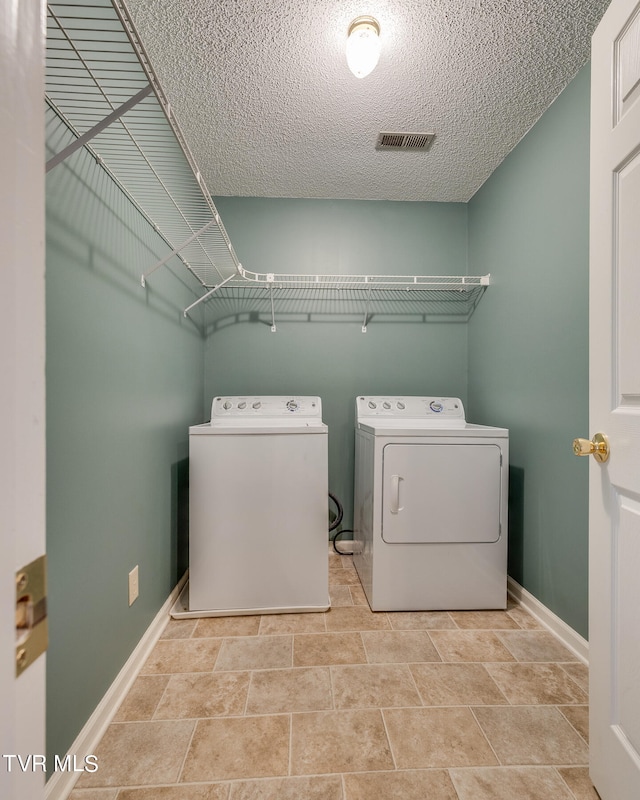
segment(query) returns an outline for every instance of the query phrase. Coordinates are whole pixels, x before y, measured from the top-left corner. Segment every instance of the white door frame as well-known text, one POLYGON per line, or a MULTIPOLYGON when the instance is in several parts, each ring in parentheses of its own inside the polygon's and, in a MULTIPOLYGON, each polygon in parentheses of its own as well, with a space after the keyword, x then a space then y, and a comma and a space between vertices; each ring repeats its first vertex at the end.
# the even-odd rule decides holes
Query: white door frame
POLYGON ((44 0, 0 0, 0 223, 0 645, 0 796, 9 800, 33 800, 44 797, 44 772, 24 757, 45 754, 45 657, 38 658, 19 678, 15 678, 15 625, 16 571, 45 553, 45 306, 44 261, 44 58, 46 7, 44 0), (25 769, 7 756, 21 754, 25 769))

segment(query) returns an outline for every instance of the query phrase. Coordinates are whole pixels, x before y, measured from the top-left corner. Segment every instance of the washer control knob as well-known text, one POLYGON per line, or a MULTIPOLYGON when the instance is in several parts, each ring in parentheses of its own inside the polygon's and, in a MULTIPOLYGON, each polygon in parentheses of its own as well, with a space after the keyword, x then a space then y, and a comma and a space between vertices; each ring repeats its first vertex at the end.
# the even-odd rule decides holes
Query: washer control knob
POLYGON ((223 407, 225 410, 229 410, 232 406, 232 405, 228 400, 223 403, 223 407))
POLYGON ((437 413, 441 413, 444 409, 444 407, 442 403, 435 401, 431 401, 429 405, 430 408, 433 412, 437 413))
POLYGON ((299 406, 298 402, 294 400, 289 400, 286 405, 286 407, 289 411, 294 412, 298 410, 299 406))
POLYGON ((383 402, 383 408, 388 410, 391 409, 391 403, 388 402, 388 401, 384 401, 386 402, 383 402))
POLYGON ((241 410, 245 409, 247 405, 246 401, 240 401, 238 404, 238 409, 242 409, 241 410))
POLYGON ((406 407, 405 403, 401 401, 398 401, 396 405, 399 410, 404 410, 406 407))
POLYGON ((256 401, 252 404, 252 408, 257 410, 261 408, 261 401, 256 401))
POLYGON ((377 404, 373 401, 369 401, 368 403, 368 407, 372 409, 373 409, 377 408, 377 404))

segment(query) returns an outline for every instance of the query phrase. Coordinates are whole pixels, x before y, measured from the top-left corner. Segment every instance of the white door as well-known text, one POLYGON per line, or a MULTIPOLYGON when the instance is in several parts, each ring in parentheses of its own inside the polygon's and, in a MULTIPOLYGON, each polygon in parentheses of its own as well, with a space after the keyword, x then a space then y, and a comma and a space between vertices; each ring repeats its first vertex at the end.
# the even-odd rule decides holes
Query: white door
POLYGON ((591 777, 603 800, 638 800, 640 796, 640 3, 636 0, 613 0, 594 36, 592 46, 590 268, 590 434, 603 433, 609 437, 610 457, 606 463, 590 465, 590 716, 591 777))
POLYGON ((43 79, 45 3, 40 0, 0 0, 0 283, 0 740, 0 797, 10 800, 33 800, 44 796, 43 761, 32 756, 45 756, 44 707, 44 657, 40 657, 16 679, 16 572, 44 553, 45 541, 44 264, 44 128, 43 79))

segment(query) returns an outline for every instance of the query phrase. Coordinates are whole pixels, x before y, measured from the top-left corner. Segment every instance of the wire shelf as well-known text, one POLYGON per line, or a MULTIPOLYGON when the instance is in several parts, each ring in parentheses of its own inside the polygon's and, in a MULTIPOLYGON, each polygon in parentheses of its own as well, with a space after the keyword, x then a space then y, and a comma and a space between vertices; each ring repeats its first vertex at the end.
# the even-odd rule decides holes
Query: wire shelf
MULTIPOLYGON (((47 103, 78 139, 99 127, 104 120, 148 87, 153 88, 121 116, 95 133, 85 145, 112 176, 204 288, 238 273, 239 262, 216 209, 152 70, 147 57, 123 3, 117 0, 85 0, 81 2, 49 2, 47 19, 46 90, 47 103)), ((145 277, 161 265, 155 265, 146 272, 145 277)))
MULTIPOLYGON (((463 292, 471 291, 478 287, 487 287, 490 282, 490 276, 428 276, 406 275, 380 275, 320 274, 306 275, 294 274, 254 273, 241 268, 242 280, 269 287, 280 288, 336 289, 355 288, 377 290, 403 290, 408 291, 429 289, 439 291, 453 290, 463 292)), ((228 286, 242 285, 241 282, 233 281, 228 286)))
POLYGON ((320 287, 314 284, 307 287, 287 285, 253 285, 232 281, 216 291, 209 315, 210 323, 217 328, 231 323, 250 320, 264 322, 275 330, 277 321, 337 321, 360 322, 364 333, 370 322, 465 322, 469 320, 486 289, 486 284, 467 285, 466 289, 446 288, 440 283, 436 288, 395 286, 379 287, 371 291, 365 285, 353 282, 320 287))
MULTIPOLYGON (((321 290, 344 296, 345 289, 354 292, 360 302, 386 303, 396 311, 401 304, 407 314, 418 302, 458 319, 468 319, 490 281, 489 276, 301 275, 251 272, 242 267, 209 192, 153 70, 145 50, 122 0, 54 0, 48 3, 47 28, 46 97, 48 120, 53 116, 65 130, 57 136, 61 149, 46 162, 49 171, 83 145, 131 200, 167 244, 167 256, 147 268, 141 276, 142 286, 153 272, 177 257, 205 291, 186 311, 185 315, 204 300, 228 298, 244 306, 263 303, 266 291, 273 318, 274 296, 281 302, 286 297, 298 304, 304 299, 295 290, 306 290, 310 304, 321 290)), ((55 137, 49 139, 50 150, 55 150, 55 137)))

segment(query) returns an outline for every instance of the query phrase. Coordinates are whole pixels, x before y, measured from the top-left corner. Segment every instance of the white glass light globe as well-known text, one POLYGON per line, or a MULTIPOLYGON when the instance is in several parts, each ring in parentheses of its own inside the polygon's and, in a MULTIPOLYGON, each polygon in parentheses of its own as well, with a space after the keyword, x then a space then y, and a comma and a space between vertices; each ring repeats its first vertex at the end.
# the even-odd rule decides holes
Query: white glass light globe
POLYGON ((352 22, 349 31, 346 49, 346 57, 349 68, 356 77, 362 78, 371 73, 378 62, 380 53, 379 26, 376 20, 371 17, 359 17, 352 22))

